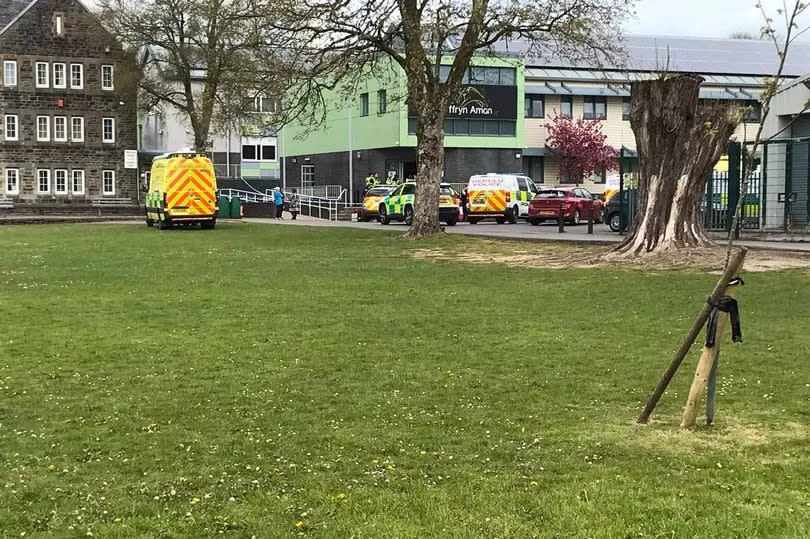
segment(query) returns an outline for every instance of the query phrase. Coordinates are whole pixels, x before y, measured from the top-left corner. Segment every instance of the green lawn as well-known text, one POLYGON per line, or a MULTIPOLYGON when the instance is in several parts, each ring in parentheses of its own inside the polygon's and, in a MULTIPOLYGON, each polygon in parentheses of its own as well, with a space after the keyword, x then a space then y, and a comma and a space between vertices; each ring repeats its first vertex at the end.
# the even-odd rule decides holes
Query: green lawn
POLYGON ((634 425, 636 414, 717 278, 698 272, 591 269, 547 270, 414 259, 409 250, 453 244, 455 249, 481 249, 486 243, 452 237, 414 244, 380 232, 233 223, 208 231, 159 231, 131 225, 0 226, 0 536, 153 536, 334 537, 809 537, 810 526, 810 273, 798 271, 750 274, 740 293, 745 344, 723 349, 716 428, 683 433, 677 426, 697 357, 693 352, 647 427, 634 425))

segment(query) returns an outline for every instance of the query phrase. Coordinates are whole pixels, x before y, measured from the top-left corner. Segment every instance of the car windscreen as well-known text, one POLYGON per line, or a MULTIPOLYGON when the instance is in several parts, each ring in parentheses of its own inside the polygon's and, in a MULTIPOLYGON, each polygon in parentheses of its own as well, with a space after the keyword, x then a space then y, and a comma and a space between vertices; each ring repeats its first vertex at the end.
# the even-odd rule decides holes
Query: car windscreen
POLYGON ((441 186, 440 189, 440 195, 453 196, 457 196, 457 194, 455 190, 454 190, 452 186, 441 186))
POLYGON ((366 196, 386 196, 392 192, 392 189, 388 188, 372 188, 366 192, 366 196))
POLYGON ((559 190, 547 190, 545 191, 540 191, 535 197, 535 199, 546 199, 563 198, 567 198, 567 192, 559 190))

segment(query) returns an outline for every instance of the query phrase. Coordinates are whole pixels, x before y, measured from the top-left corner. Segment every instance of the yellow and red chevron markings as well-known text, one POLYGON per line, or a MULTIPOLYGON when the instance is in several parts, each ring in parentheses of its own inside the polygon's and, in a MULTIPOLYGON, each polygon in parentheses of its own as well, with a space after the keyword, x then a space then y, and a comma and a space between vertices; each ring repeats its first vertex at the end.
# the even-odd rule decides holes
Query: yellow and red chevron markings
POLYGON ((470 191, 468 194, 469 205, 476 211, 495 212, 503 212, 506 208, 506 204, 505 191, 501 190, 481 190, 477 191, 470 191), (482 208, 477 202, 479 198, 486 198, 486 208, 482 208))
POLYGON ((208 195, 214 192, 213 182, 205 158, 200 158, 185 159, 186 163, 173 165, 167 172, 167 180, 165 192, 168 193, 167 206, 169 210, 178 206, 187 206, 190 214, 199 214, 206 215, 214 213, 213 201, 208 200, 208 195), (193 161, 199 164, 199 167, 189 167, 187 161, 193 161))

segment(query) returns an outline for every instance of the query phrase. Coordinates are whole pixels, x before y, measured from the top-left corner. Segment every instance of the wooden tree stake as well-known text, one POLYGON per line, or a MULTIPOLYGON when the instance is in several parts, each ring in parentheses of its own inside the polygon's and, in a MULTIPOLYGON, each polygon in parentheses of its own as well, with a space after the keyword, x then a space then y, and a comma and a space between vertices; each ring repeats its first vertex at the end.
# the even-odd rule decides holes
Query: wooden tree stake
MULTIPOLYGON (((692 428, 695 424, 699 406, 706 393, 710 374, 719 353, 720 344, 730 314, 719 311, 718 315, 714 346, 703 348, 696 370, 695 377, 692 383, 682 418, 681 428, 692 428)), ((729 286, 726 290, 726 296, 734 297, 736 290, 736 286, 729 286)))
MULTIPOLYGON (((705 303, 695 322, 670 363, 662 375, 656 387, 649 397, 637 420, 638 423, 644 424, 648 422, 649 418, 674 375, 707 321, 712 309, 711 305, 705 303)), ((725 293, 729 283, 737 274, 742 266, 747 250, 746 248, 740 248, 730 261, 712 292, 711 298, 715 301, 725 293)))

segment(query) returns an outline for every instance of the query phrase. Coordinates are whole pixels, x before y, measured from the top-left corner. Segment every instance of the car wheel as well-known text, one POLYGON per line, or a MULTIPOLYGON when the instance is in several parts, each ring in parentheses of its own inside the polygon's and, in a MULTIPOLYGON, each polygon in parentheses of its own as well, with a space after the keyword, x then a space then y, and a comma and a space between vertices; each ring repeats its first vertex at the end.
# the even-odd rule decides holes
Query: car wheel
POLYGON ((478 218, 476 218, 468 217, 467 220, 468 223, 472 225, 474 225, 478 223, 478 218))
POLYGON ((385 205, 381 205, 379 209, 379 212, 378 219, 381 225, 388 225, 390 222, 390 218, 387 212, 387 209, 385 205))
POLYGON ((500 217, 496 218, 496 223, 499 224, 503 224, 506 222, 506 218, 504 217, 500 217))
POLYGON ((457 224, 458 220, 457 216, 456 218, 451 218, 446 221, 447 226, 454 226, 457 224))
POLYGON ((404 221, 407 226, 411 226, 413 221, 413 208, 410 206, 406 206, 404 212, 404 221))
POLYGON ((621 215, 618 213, 613 213, 608 219, 608 224, 610 229, 614 232, 619 232, 621 229, 621 215))
POLYGON ((533 226, 538 226, 540 223, 541 222, 537 219, 528 219, 528 222, 533 226))
POLYGON ((576 209, 573 214, 572 217, 570 224, 573 226, 576 226, 580 224, 581 219, 579 209, 576 209))
POLYGON ((154 220, 152 219, 147 218, 146 221, 146 225, 149 227, 153 227, 154 225, 154 220))
POLYGON ((519 208, 518 206, 514 206, 510 212, 508 212, 508 220, 510 224, 516 224, 518 220, 519 216, 519 208))
POLYGON ((204 230, 210 230, 215 228, 215 220, 211 220, 209 221, 205 221, 200 223, 201 229, 204 230))

